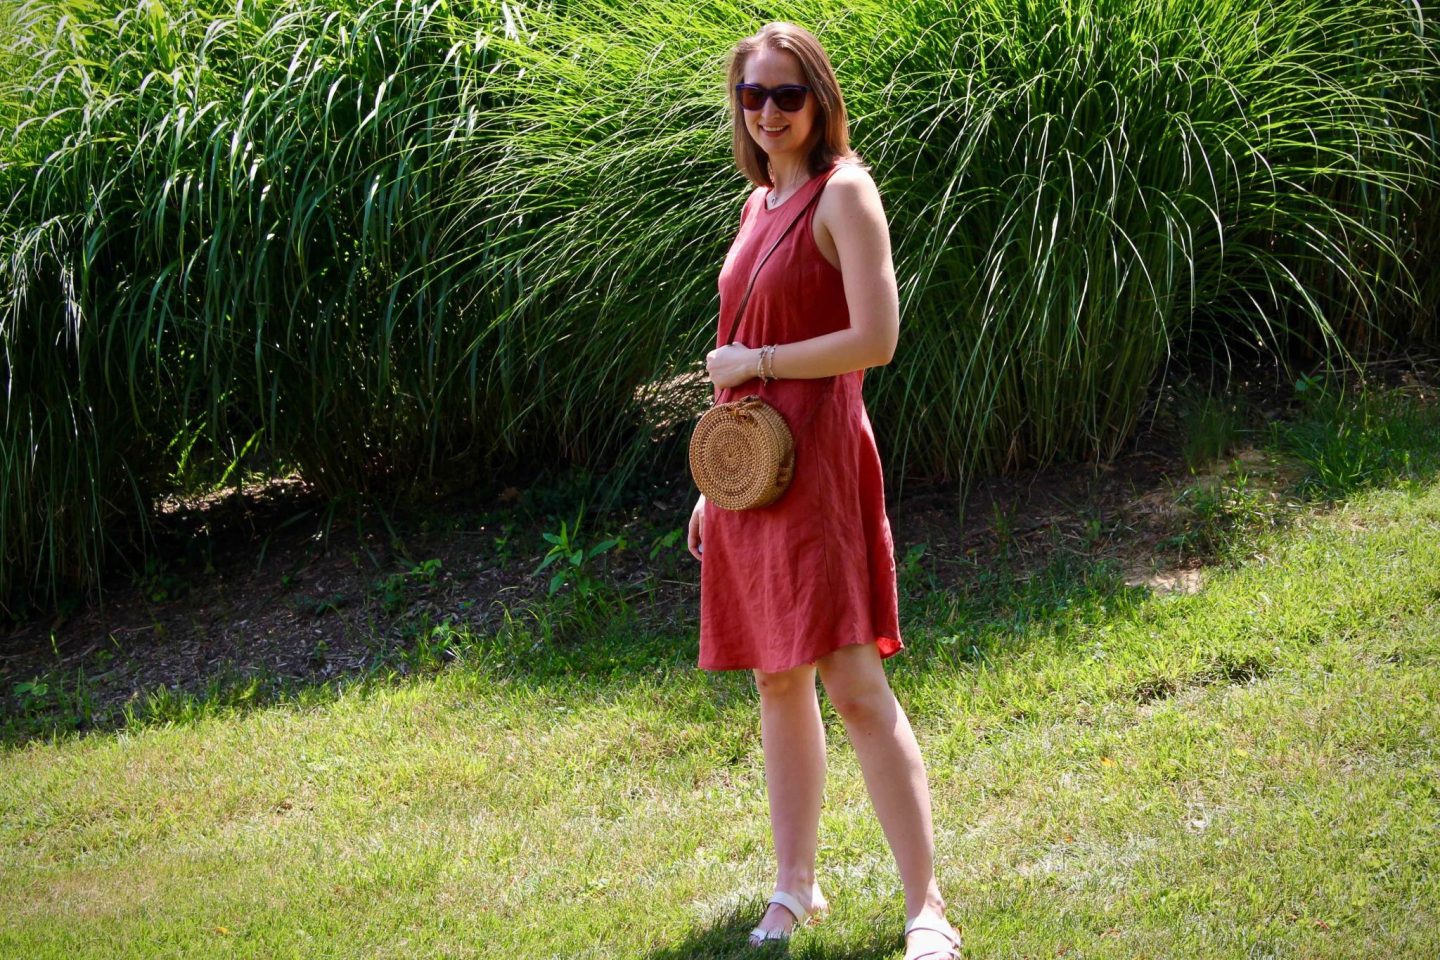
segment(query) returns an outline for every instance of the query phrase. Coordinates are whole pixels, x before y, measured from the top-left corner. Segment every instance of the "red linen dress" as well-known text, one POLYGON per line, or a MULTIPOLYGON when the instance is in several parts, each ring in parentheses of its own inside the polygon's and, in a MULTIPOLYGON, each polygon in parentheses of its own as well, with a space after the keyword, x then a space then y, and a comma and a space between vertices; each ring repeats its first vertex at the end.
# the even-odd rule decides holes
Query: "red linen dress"
MULTIPOLYGON (((748 382, 720 391, 719 403, 756 393, 785 415, 795 441, 795 474, 786 492, 770 507, 733 512, 707 503, 703 518, 699 667, 712 670, 754 668, 774 673, 815 661, 842 646, 875 643, 882 658, 901 650, 893 543, 885 507, 881 463, 862 396, 863 370, 834 377, 748 382)), ((751 347, 805 340, 850 326, 841 273, 824 258, 813 239, 813 205, 783 239, 760 270, 735 339, 751 347)), ((836 168, 813 178, 776 209, 765 209, 765 188, 756 188, 745 203, 740 228, 719 275, 720 315, 716 341, 727 334, 756 262, 793 216, 828 180, 836 168)))

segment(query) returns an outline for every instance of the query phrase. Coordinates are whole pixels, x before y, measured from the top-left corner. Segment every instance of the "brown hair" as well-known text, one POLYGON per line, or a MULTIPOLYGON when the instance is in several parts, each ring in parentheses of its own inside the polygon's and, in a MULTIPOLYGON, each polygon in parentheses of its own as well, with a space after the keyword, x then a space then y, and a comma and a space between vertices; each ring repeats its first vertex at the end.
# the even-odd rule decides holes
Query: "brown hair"
POLYGON ((732 50, 727 77, 727 98, 731 106, 732 122, 732 148, 737 165, 750 181, 761 186, 773 187, 767 155, 748 133, 734 90, 735 85, 743 81, 744 68, 749 55, 763 47, 789 52, 798 60, 818 107, 815 128, 818 132, 808 158, 811 175, 822 173, 838 159, 859 160, 849 146, 847 112, 832 65, 817 39, 803 28, 787 22, 771 22, 755 34, 740 41, 732 50))

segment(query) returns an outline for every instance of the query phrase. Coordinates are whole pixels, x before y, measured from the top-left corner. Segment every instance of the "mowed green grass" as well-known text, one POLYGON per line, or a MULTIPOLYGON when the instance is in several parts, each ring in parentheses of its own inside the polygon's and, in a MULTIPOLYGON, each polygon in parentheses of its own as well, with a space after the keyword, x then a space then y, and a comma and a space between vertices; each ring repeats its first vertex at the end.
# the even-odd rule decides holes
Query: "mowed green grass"
MULTIPOLYGON (((398 687, 370 687, 306 709, 278 706, 204 720, 11 748, 0 759, 0 957, 735 957, 769 887, 771 864, 755 700, 747 677, 693 671, 694 633, 635 637, 636 657, 617 634, 534 667, 478 638, 458 665, 398 687)), ((1257 545, 1249 559, 1210 572, 1199 594, 1156 596, 1081 571, 1026 610, 978 625, 942 595, 911 606, 910 650, 891 662, 891 677, 917 728, 933 782, 940 880, 971 957, 1434 958, 1440 951, 1440 769, 1435 752, 1440 696, 1440 483, 1411 481, 1311 515, 1257 545)), ((835 908, 830 919, 795 939, 793 956, 898 958, 903 914, 897 877, 842 730, 827 707, 832 751, 820 850, 821 881, 835 908)))

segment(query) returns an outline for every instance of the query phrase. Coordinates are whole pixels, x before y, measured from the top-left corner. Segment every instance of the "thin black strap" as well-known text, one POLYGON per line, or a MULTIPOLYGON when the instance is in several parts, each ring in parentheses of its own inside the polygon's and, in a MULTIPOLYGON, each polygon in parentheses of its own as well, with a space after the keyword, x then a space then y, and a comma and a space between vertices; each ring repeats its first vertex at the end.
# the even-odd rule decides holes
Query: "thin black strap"
MULTIPOLYGON (((757 263, 753 270, 728 335, 721 345, 732 343, 739 326, 759 272, 761 268, 788 233, 818 199, 823 190, 823 182, 822 189, 817 189, 787 224, 757 263)), ((828 180, 828 174, 822 175, 828 180)))

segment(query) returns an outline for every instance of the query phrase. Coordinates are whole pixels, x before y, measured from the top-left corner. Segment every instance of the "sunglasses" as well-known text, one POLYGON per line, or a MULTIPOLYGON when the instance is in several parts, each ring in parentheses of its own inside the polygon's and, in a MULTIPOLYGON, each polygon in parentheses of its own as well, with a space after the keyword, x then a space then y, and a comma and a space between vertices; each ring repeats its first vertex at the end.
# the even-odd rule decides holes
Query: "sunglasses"
POLYGON ((735 88, 740 106, 746 111, 757 111, 762 109, 767 98, 772 99, 776 107, 783 112, 796 112, 804 107, 810 88, 804 85, 792 84, 781 85, 772 89, 756 84, 740 83, 735 88))

